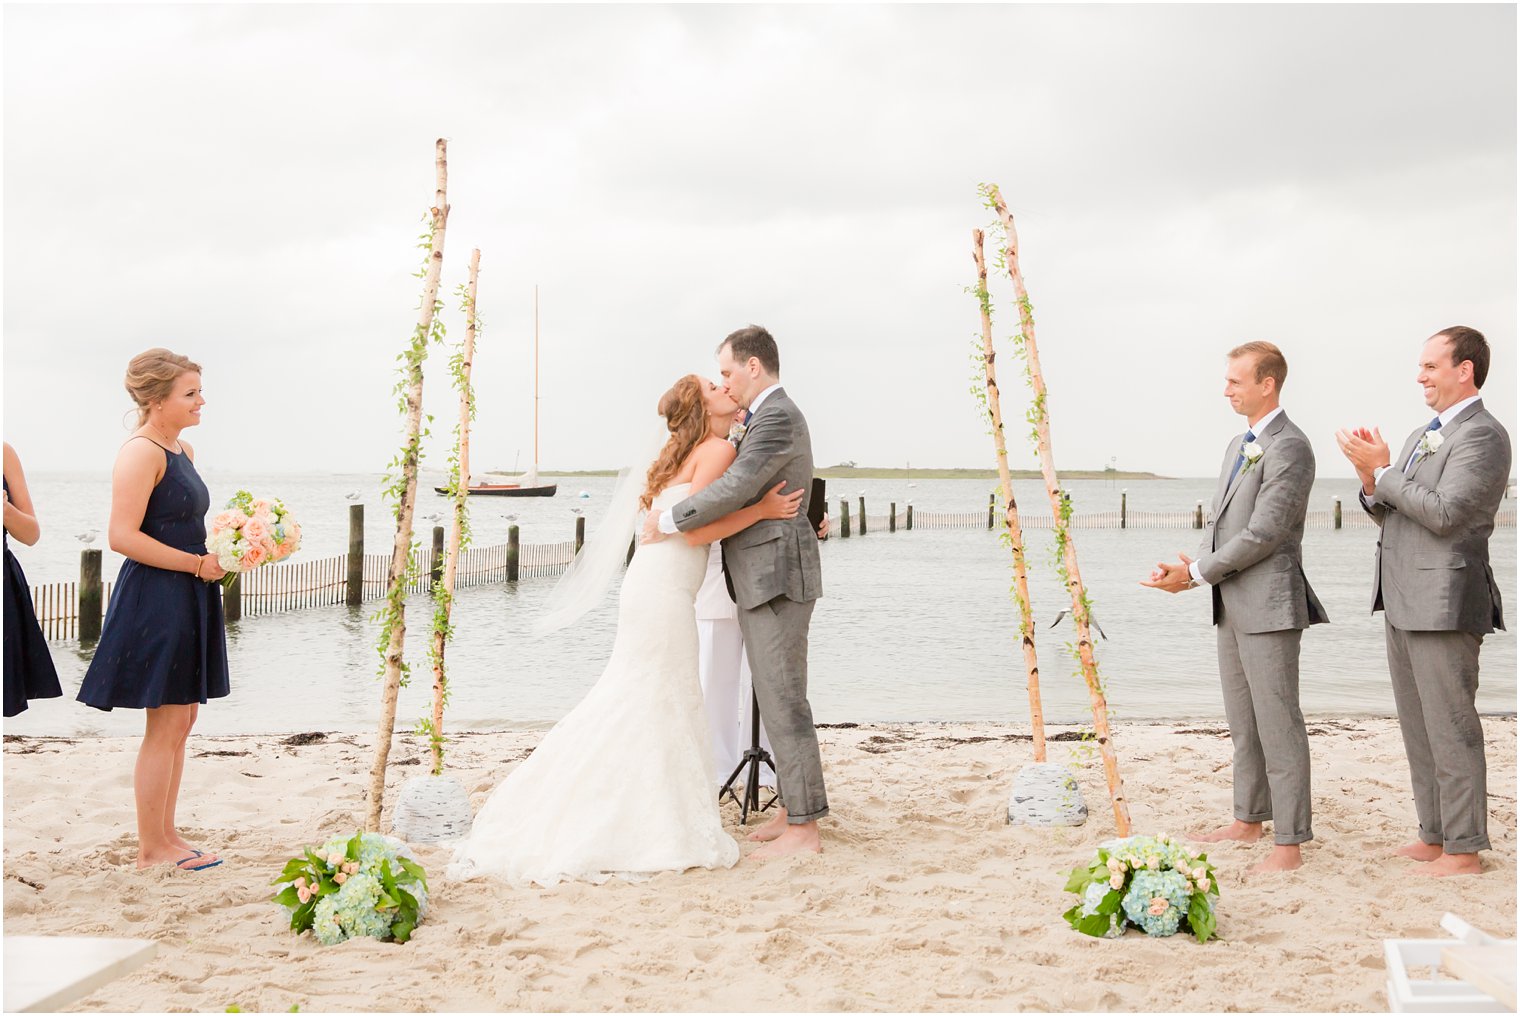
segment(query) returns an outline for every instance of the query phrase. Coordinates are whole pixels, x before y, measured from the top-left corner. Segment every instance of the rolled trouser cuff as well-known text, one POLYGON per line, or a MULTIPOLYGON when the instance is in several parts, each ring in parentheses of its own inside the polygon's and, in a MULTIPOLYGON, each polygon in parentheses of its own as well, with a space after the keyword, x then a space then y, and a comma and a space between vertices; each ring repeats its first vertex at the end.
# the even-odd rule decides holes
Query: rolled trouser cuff
POLYGON ((1442 844, 1444 852, 1448 854, 1467 854, 1476 853, 1481 850, 1491 849, 1490 839, 1485 833, 1473 836, 1465 837, 1461 839, 1448 841, 1442 844))
POLYGON ((788 811, 787 821, 789 825, 800 825, 810 823, 827 816, 829 813, 829 809, 826 804, 822 809, 807 815, 795 815, 788 811))
POLYGON ((1312 831, 1307 831, 1300 833, 1274 833, 1274 845, 1296 845, 1311 841, 1314 837, 1312 831))

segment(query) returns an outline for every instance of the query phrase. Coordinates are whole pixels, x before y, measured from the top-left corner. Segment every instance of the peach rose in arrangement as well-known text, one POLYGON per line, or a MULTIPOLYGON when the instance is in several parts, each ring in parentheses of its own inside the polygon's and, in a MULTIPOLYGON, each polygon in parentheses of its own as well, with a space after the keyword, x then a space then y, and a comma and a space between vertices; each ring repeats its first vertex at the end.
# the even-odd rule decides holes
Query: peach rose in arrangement
POLYGON ((213 529, 217 530, 238 528, 244 525, 248 520, 248 516, 236 509, 230 509, 219 514, 213 521, 213 529))
POLYGON ((1167 898, 1162 896, 1157 896, 1152 899, 1149 905, 1149 913, 1153 916, 1160 916, 1166 913, 1171 905, 1167 898))
POLYGON ((251 543, 246 547, 240 563, 240 571, 248 571, 264 563, 270 555, 261 544, 251 543))

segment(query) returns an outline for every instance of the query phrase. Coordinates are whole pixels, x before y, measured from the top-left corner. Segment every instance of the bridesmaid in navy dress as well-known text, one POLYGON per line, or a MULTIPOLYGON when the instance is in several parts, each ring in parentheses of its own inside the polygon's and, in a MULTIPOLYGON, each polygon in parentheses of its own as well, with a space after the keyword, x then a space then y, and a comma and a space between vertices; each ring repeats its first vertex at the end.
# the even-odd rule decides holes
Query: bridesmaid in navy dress
POLYGON ((111 548, 127 557, 114 587, 100 639, 77 698, 98 709, 144 708, 147 724, 134 775, 139 847, 137 868, 170 863, 183 870, 198 871, 221 863, 215 856, 197 850, 177 832, 175 817, 187 742, 201 703, 230 693, 220 590, 213 582, 224 574, 215 556, 205 551, 205 520, 210 494, 193 466, 193 449, 179 438, 184 429, 199 424, 202 399, 200 367, 185 357, 160 348, 141 353, 130 362, 124 384, 138 407, 139 428, 119 451, 113 472, 109 540, 111 548))
POLYGON ((13 448, 6 442, 3 457, 4 513, 4 693, 3 714, 8 718, 27 709, 29 699, 61 697, 62 692, 47 644, 33 611, 30 593, 22 568, 9 548, 9 538, 13 536, 27 546, 34 545, 40 537, 40 528, 19 459, 13 448))

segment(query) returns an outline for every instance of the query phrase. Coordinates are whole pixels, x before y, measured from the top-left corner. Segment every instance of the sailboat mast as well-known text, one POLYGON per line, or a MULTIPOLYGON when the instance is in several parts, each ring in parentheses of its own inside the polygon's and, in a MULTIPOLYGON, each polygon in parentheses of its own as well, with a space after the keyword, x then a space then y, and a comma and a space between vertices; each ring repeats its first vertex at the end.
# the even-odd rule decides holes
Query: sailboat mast
POLYGON ((535 386, 534 404, 535 418, 535 439, 533 460, 535 478, 539 459, 539 302, 538 287, 535 283, 534 298, 534 318, 535 322, 534 347, 534 364, 535 386))

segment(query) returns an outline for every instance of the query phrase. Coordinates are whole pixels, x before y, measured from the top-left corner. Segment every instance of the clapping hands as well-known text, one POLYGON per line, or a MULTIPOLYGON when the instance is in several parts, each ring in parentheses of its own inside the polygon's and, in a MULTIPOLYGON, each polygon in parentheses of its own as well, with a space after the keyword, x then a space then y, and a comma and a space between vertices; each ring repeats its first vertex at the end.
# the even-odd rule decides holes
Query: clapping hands
POLYGON ((1169 593, 1176 593, 1191 587, 1193 582, 1189 567, 1193 561, 1185 554, 1179 552, 1179 563, 1159 562, 1147 580, 1142 580, 1140 584, 1150 588, 1156 588, 1169 593))
POLYGON ((1375 484, 1375 470, 1392 463, 1389 447, 1377 428, 1369 430, 1363 427, 1338 430, 1335 436, 1340 449, 1355 469, 1366 493, 1372 494, 1375 484))

